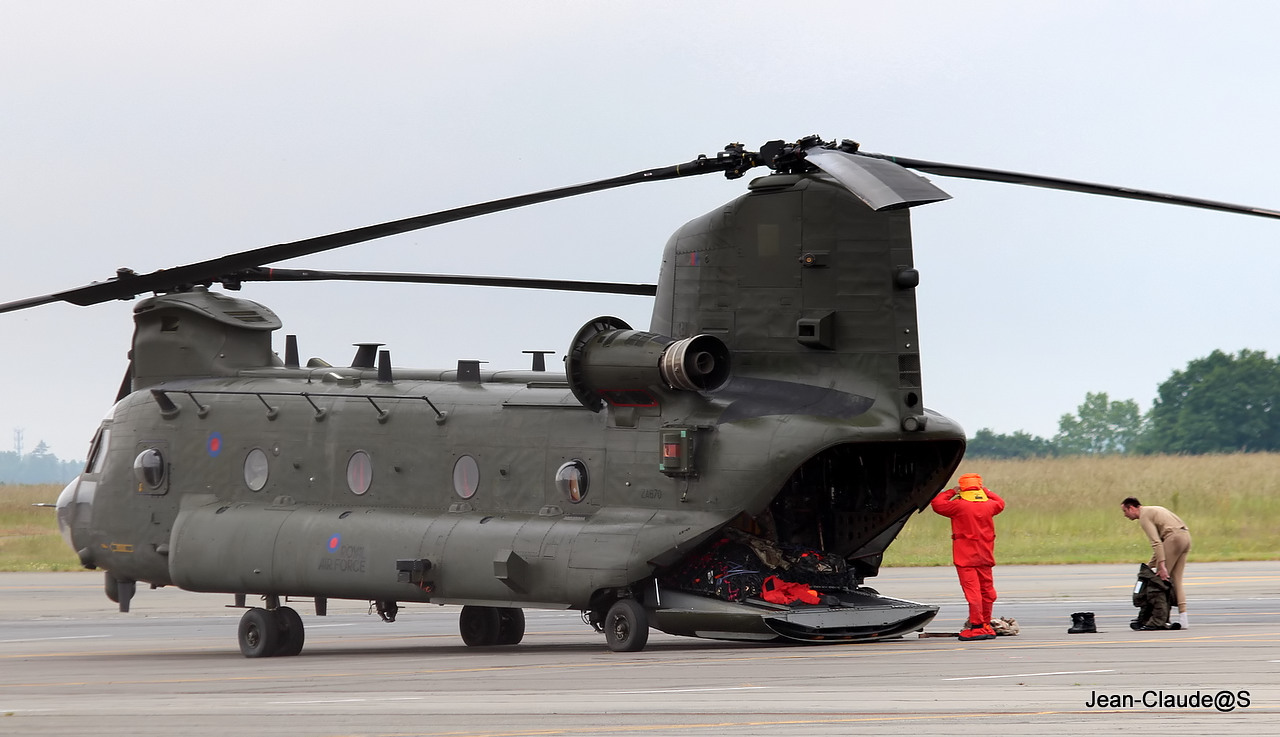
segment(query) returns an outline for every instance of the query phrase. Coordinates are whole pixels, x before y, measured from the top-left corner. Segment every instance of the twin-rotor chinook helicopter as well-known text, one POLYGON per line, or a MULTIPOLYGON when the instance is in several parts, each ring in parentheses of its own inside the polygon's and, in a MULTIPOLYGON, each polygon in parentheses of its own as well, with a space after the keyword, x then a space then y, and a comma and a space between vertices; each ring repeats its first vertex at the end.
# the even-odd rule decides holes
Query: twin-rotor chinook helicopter
POLYGON ((137 304, 129 368, 116 403, 96 431, 84 472, 63 491, 56 504, 61 532, 86 568, 104 569, 107 595, 127 612, 138 582, 263 599, 243 614, 237 638, 246 657, 298 654, 305 642, 302 618, 287 602, 308 598, 322 616, 330 599, 369 600, 390 621, 403 601, 462 605, 459 631, 468 646, 512 645, 524 637, 523 608, 578 609, 616 652, 641 650, 651 627, 673 634, 724 639, 837 643, 891 638, 926 625, 938 608, 880 595, 864 585, 907 520, 943 488, 963 456, 966 436, 955 422, 924 407, 908 208, 949 198, 911 170, 1275 217, 1279 212, 1117 187, 863 153, 853 142, 830 143, 812 137, 750 151, 739 145, 679 165, 258 249, 141 275, 125 269, 107 281, 1 305, 3 313, 63 300, 80 306, 155 293, 137 304), (232 291, 246 281, 323 279, 478 284, 656 296, 650 327, 640 331, 613 317, 592 318, 570 340, 562 373, 549 372, 537 351, 530 371, 491 371, 470 360, 444 371, 392 367, 388 352, 363 343, 350 367, 300 361, 295 336, 287 336, 283 360, 272 349, 279 318, 263 305, 207 289, 215 282, 232 291), (666 245, 657 285, 487 277, 280 270, 266 264, 448 222, 640 182, 719 172, 734 180, 759 164, 770 168, 738 199, 681 227, 666 245))

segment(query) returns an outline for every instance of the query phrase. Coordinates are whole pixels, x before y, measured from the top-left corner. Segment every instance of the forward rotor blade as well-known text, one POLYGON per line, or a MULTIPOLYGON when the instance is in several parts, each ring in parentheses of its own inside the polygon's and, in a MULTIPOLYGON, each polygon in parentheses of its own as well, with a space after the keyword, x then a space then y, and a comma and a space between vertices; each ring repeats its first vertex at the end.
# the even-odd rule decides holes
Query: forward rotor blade
POLYGON ((911 159, 881 154, 859 152, 856 156, 880 159, 894 162, 901 166, 937 175, 985 181, 991 181, 1137 200, 1147 201, 1263 217, 1280 219, 1280 211, 1157 192, 1022 173, 911 159))
POLYGON ((61 293, 57 293, 13 301, 6 303, 0 304, 0 313, 20 310, 52 303, 58 301, 62 301, 61 293))
POLYGON ((805 149, 804 159, 833 177, 875 211, 898 209, 950 199, 950 195, 923 178, 905 169, 900 164, 878 157, 859 156, 851 153, 819 147, 805 149))
POLYGON ((85 306, 118 299, 129 299, 148 292, 161 292, 199 284, 207 284, 238 272, 288 259, 309 255, 380 238, 522 207, 643 182, 658 181, 717 172, 736 174, 758 163, 750 152, 722 153, 714 158, 703 157, 681 164, 638 172, 608 179, 506 198, 302 240, 244 251, 209 260, 143 274, 123 270, 113 279, 46 295, 0 304, 0 313, 18 310, 59 301, 85 306))
POLYGON ((628 295, 655 296, 657 285, 645 284, 482 276, 373 272, 349 272, 284 269, 264 267, 239 274, 234 277, 240 281, 360 281, 485 286, 628 295))

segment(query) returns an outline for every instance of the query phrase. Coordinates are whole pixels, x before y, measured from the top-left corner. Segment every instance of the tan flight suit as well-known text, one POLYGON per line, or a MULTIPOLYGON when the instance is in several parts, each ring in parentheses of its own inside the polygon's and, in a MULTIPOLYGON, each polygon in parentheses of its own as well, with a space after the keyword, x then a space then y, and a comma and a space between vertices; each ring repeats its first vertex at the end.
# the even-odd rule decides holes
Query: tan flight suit
POLYGON ((1187 556, 1191 546, 1191 537, 1185 523, 1173 512, 1163 507, 1143 505, 1139 510, 1138 522, 1150 541, 1153 549, 1153 556, 1148 565, 1154 568, 1161 562, 1165 563, 1176 596, 1179 612, 1186 612, 1186 599, 1183 584, 1183 574, 1187 556))

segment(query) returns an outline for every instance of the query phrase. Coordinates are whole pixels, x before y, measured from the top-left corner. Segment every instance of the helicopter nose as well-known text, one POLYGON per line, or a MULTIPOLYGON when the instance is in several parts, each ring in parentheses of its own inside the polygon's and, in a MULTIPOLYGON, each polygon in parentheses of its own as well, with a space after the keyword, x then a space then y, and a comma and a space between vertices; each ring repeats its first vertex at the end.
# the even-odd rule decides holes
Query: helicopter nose
POLYGON ((93 496, 96 490, 96 481, 85 481, 82 476, 77 476, 60 493, 55 505, 58 525, 62 538, 71 549, 76 551, 82 564, 89 568, 94 568, 91 549, 83 538, 91 520, 93 496))
POLYGON ((60 493, 55 504, 57 520, 60 532, 65 542, 74 548, 74 544, 72 540, 72 522, 73 506, 80 477, 76 476, 60 493))

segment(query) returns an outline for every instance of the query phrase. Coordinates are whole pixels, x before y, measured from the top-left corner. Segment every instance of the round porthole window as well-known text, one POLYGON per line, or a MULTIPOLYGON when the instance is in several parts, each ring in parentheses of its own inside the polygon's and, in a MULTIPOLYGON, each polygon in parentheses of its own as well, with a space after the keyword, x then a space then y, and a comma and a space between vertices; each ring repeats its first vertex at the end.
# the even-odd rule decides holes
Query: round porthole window
POLYGON ((358 495, 364 494, 370 489, 372 473, 372 466, 369 454, 362 450, 358 450, 350 457, 347 468, 347 480, 350 491, 358 495))
POLYGON ((244 480, 249 489, 256 492, 262 490, 267 482, 269 474, 269 468, 267 455, 262 449, 254 448, 247 455, 244 462, 244 480))
POLYGON ((153 448, 142 451, 136 458, 133 467, 135 478, 140 486, 140 490, 158 490, 164 485, 166 478, 166 465, 163 457, 159 450, 153 448))
POLYGON ((461 499, 469 499, 473 497, 478 489, 479 480, 479 468, 476 459, 468 455, 463 455, 458 458, 454 465, 453 472, 453 483, 455 492, 461 499))
POLYGON ((560 466, 556 473, 555 481, 562 494, 572 503, 578 503, 587 495, 589 488, 589 477, 584 461, 574 459, 560 466))

